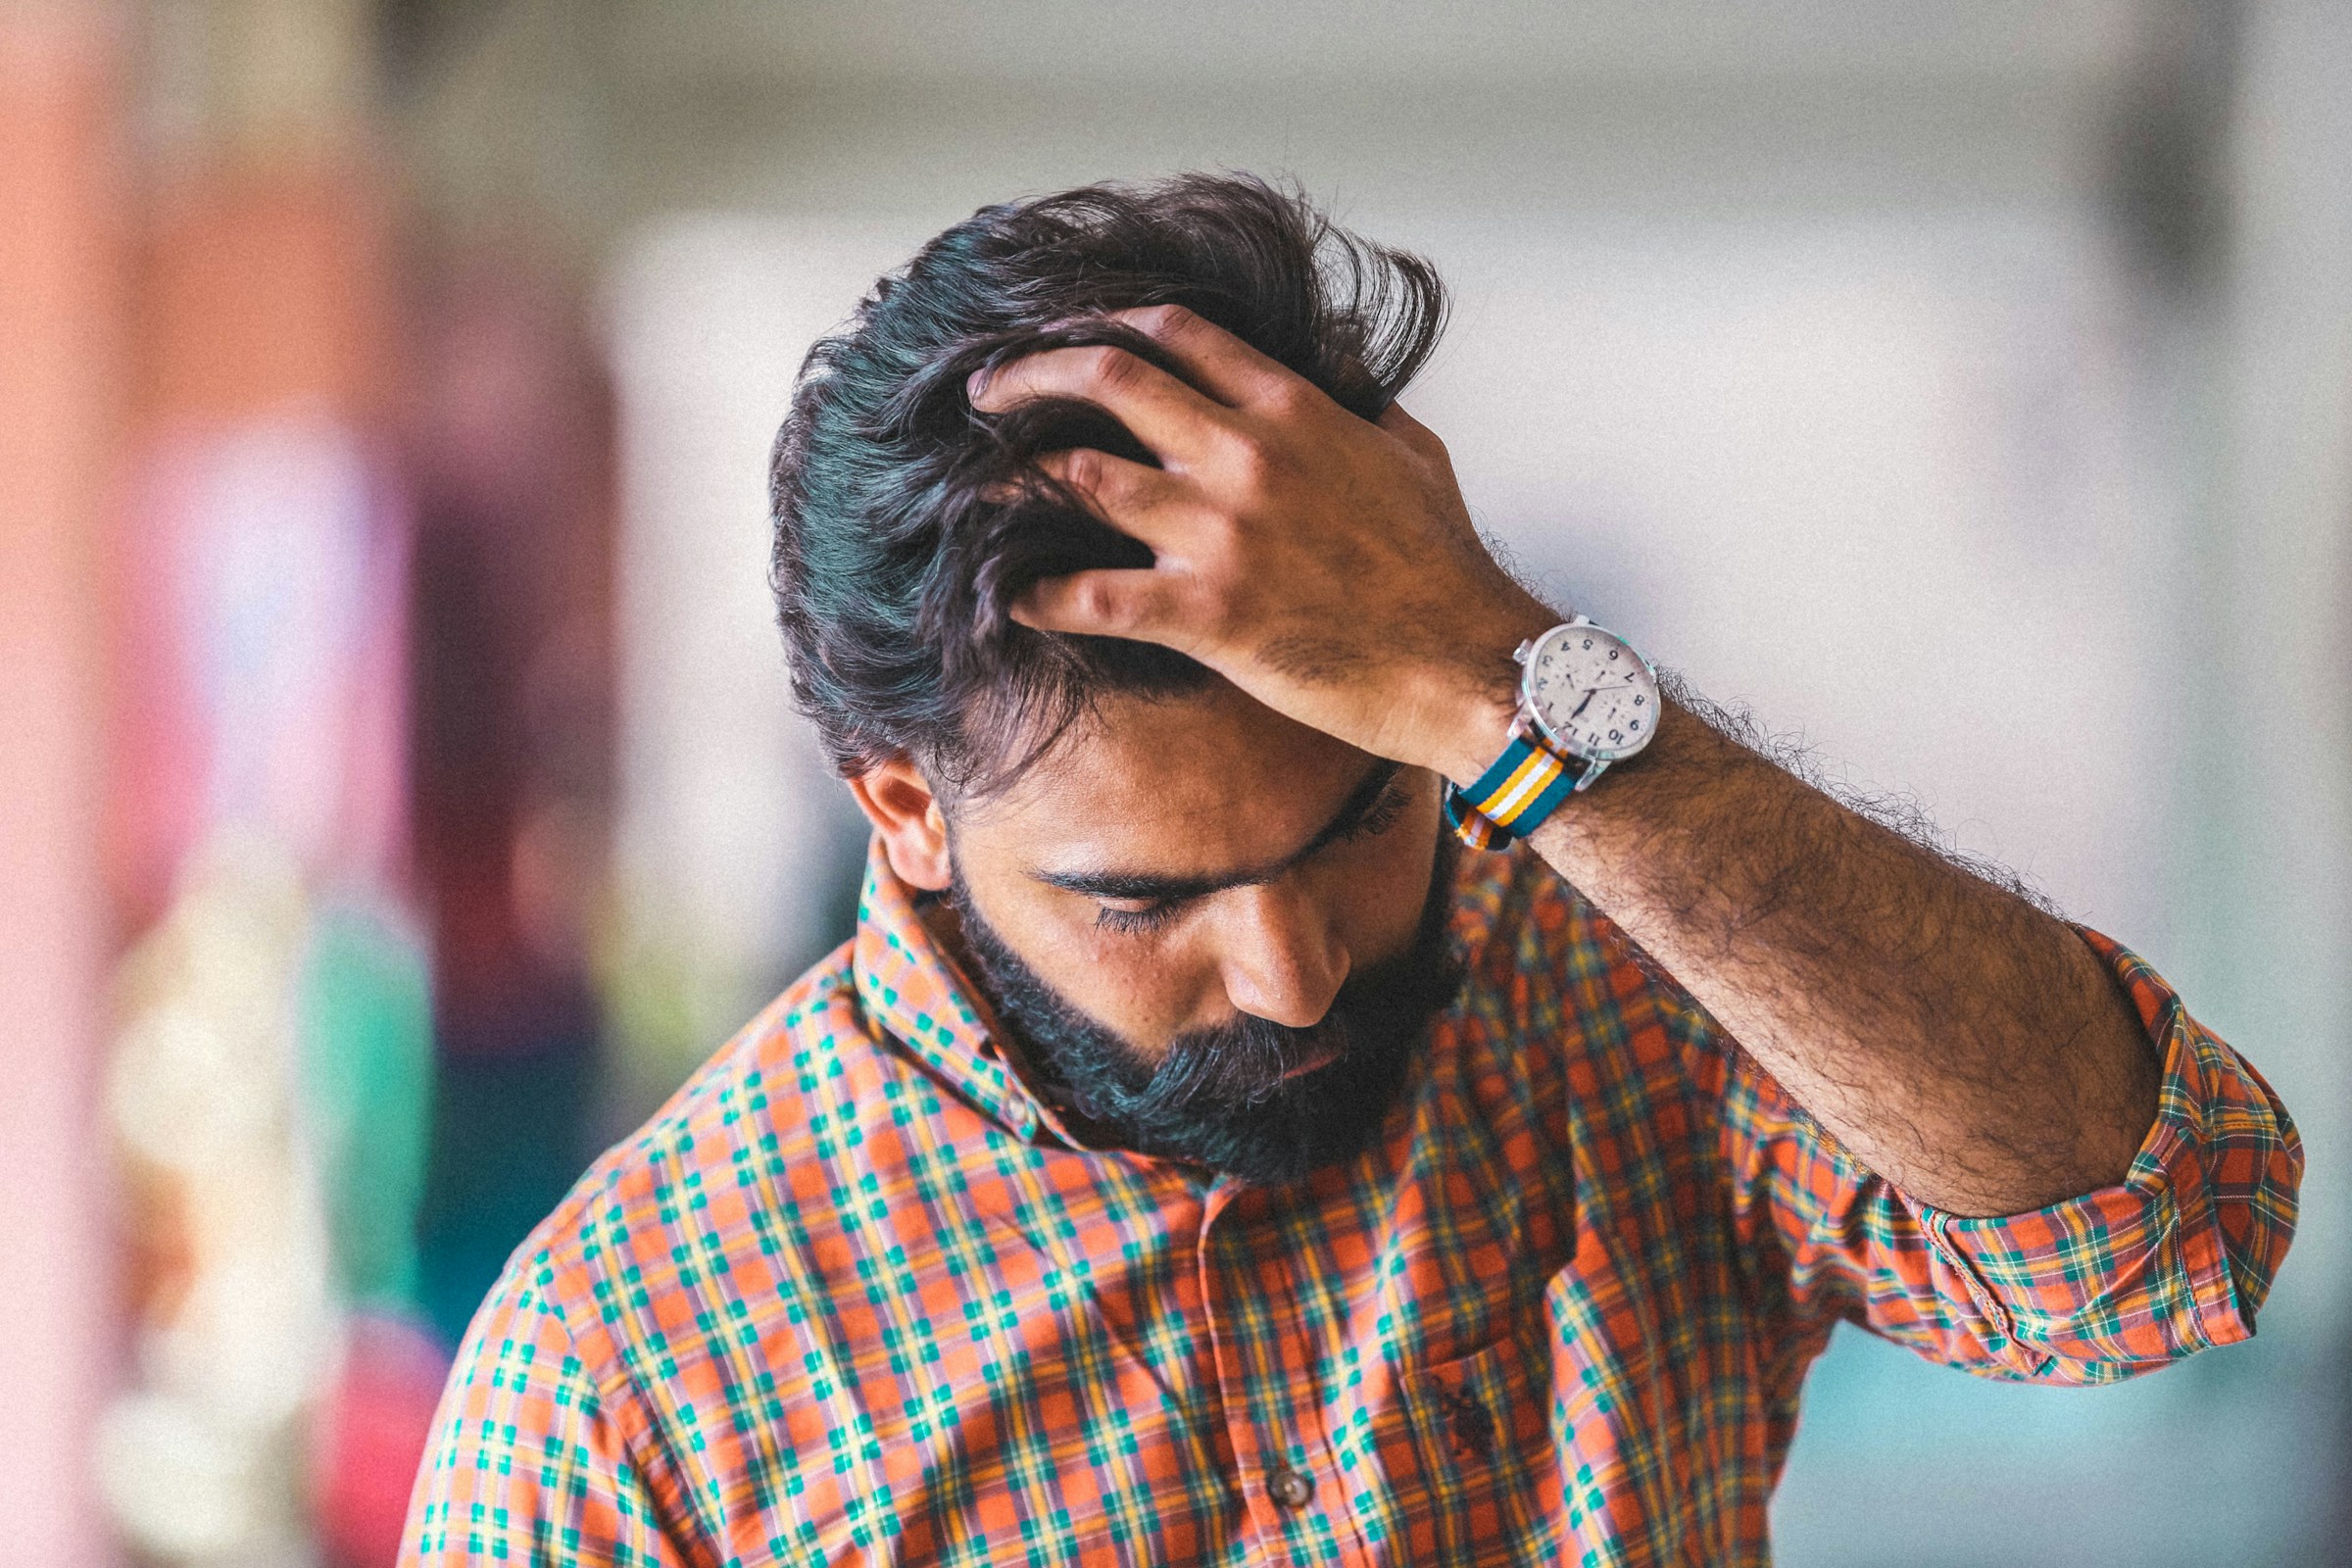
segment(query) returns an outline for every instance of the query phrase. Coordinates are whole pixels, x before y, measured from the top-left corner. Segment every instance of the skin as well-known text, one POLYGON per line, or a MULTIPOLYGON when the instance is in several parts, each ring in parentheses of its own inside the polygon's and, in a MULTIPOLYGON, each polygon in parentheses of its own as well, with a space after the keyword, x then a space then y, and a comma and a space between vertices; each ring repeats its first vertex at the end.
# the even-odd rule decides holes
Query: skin
MULTIPOLYGON (((1219 684, 1195 697, 1158 702, 1116 697, 1003 793, 957 807, 951 838, 970 895, 993 926, 1044 981, 1154 1059, 1178 1032, 1225 1023, 1242 1011, 1299 1028, 1320 1020, 1349 973, 1404 951, 1430 887, 1440 808, 1437 780, 1423 769, 1399 769, 1219 684)), ((948 887, 951 823, 921 772, 896 760, 852 782, 903 880, 930 890, 948 887)), ((933 906, 934 930, 957 951, 953 909, 933 906)))
MULTIPOLYGON (((1503 746, 1516 702, 1515 646, 1563 618, 1517 584, 1479 541, 1441 441, 1398 408, 1368 423, 1220 329, 1175 307, 1119 316, 1168 348, 1184 379, 1114 348, 1056 349, 1016 363, 970 391, 986 412, 1045 396, 1091 400, 1118 417, 1162 463, 1157 468, 1088 450, 1054 455, 1046 466, 1109 522, 1152 548, 1151 568, 1090 571, 1042 583, 1014 610, 1039 629, 1144 639, 1179 649, 1224 676, 1231 691, 1181 703, 1112 706, 1000 801, 956 822, 956 850, 982 910, 1050 982, 1148 1052, 1175 1029, 1247 1010, 1293 1024, 1317 1018, 1350 964, 1401 948, 1427 880, 1438 779, 1471 784, 1503 746), (1102 924, 1103 901, 1040 881, 1040 869, 1132 869, 1207 879, 1264 870, 1312 837, 1374 758, 1399 762, 1416 831, 1357 840, 1270 877, 1213 890, 1148 934, 1102 924)), ((1860 1160, 1921 1201, 1968 1216, 2018 1213, 2121 1181, 2155 1116, 2159 1061, 2104 965, 2065 923, 1849 809, 1669 704, 1651 747, 1553 814, 1531 847, 1660 962, 1860 1160)), ((902 877, 922 888, 947 885, 948 820, 917 770, 898 761, 855 784, 902 877)))

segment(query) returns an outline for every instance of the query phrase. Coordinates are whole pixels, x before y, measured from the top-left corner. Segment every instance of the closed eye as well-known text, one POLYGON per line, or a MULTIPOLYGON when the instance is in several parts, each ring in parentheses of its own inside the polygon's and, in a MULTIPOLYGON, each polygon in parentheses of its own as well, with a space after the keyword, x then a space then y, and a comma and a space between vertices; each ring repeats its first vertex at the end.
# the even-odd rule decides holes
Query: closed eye
MULTIPOLYGON (((1109 903, 1098 904, 1098 925, 1124 934, 1141 935, 1155 931, 1173 922, 1195 899, 1174 897, 1147 901, 1131 907, 1109 903)), ((1371 806, 1350 823, 1331 836, 1324 848, 1384 834, 1396 823, 1408 803, 1400 780, 1393 779, 1371 806)))
POLYGON ((1335 843, 1381 835, 1390 829, 1402 813, 1407 803, 1399 780, 1392 779, 1389 785, 1367 810, 1334 839, 1335 843))
POLYGON ((1098 925, 1126 934, 1145 934, 1158 929, 1173 921, 1189 901, 1178 899, 1162 899, 1132 908, 1106 904, 1098 906, 1098 925))

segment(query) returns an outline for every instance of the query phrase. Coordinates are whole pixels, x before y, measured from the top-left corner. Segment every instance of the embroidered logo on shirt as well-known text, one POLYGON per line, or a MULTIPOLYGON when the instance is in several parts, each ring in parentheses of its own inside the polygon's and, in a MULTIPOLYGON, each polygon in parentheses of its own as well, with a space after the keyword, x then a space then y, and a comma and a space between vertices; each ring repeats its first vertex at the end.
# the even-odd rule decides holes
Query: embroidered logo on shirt
POLYGON ((1495 1433, 1493 1417, 1476 1396, 1465 1389, 1448 1389, 1441 1384, 1436 1387, 1435 1399, 1446 1420, 1449 1447, 1456 1459, 1472 1454, 1483 1462, 1492 1463, 1494 1457, 1495 1433))

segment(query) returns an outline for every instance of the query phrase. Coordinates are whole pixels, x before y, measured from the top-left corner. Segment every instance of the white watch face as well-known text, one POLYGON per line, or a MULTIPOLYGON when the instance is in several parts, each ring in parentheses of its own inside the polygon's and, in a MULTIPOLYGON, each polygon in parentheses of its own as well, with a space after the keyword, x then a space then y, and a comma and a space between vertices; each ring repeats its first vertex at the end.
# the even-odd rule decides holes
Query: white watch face
POLYGON ((1556 627, 1538 639, 1527 655, 1522 693, 1546 737, 1575 756, 1592 760, 1615 760, 1632 755, 1647 743, 1656 726, 1660 701, 1656 676, 1643 660, 1618 636, 1589 622, 1556 627))

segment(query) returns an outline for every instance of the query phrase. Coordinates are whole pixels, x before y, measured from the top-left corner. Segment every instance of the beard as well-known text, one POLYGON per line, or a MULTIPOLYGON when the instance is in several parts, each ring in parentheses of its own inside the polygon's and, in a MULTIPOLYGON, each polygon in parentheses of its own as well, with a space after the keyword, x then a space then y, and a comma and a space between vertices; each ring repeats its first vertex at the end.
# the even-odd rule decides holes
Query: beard
POLYGON ((1157 1063, 1055 990, 1026 964, 981 915, 957 870, 949 890, 979 976, 1004 1022, 1018 1035, 1038 1072, 1081 1114, 1136 1152, 1193 1162, 1255 1184, 1284 1185, 1317 1168, 1352 1158, 1371 1145, 1407 1085, 1436 1016, 1455 1003, 1465 972, 1447 933, 1457 849, 1451 833, 1440 831, 1431 883, 1411 943, 1402 954, 1349 976, 1319 1022, 1298 1029, 1245 1013, 1229 1023, 1179 1033, 1157 1063), (1297 1066, 1330 1054, 1326 1064, 1289 1077, 1297 1066))

